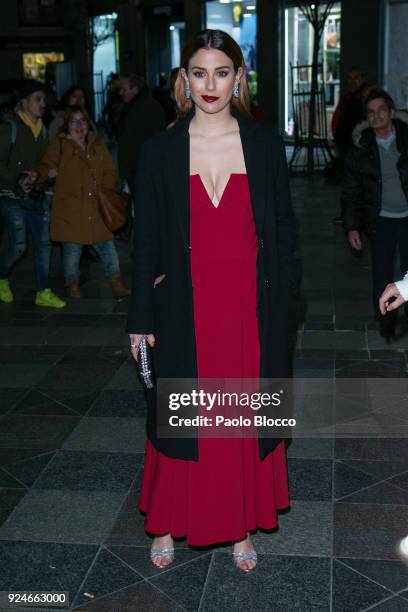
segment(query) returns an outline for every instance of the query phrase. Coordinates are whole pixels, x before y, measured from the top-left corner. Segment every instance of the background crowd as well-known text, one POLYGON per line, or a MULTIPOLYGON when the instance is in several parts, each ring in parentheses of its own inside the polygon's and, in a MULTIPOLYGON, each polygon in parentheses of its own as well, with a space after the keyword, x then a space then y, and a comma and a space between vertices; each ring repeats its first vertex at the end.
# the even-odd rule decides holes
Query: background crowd
MULTIPOLYGON (((104 114, 105 131, 99 130, 93 121, 86 93, 81 87, 74 85, 66 91, 52 109, 47 108, 43 83, 26 79, 18 93, 16 110, 4 119, 0 126, 0 228, 2 239, 0 262, 0 302, 13 302, 12 270, 27 248, 27 232, 32 236, 36 276, 36 306, 63 308, 67 303, 52 291, 48 280, 52 243, 60 245, 67 298, 81 298, 81 258, 86 256, 99 260, 116 299, 131 293, 122 280, 115 239, 128 241, 131 237, 134 201, 128 198, 127 222, 115 235, 106 227, 99 211, 98 190, 104 187, 133 195, 136 167, 141 143, 178 119, 174 96, 174 85, 178 72, 176 67, 167 79, 163 76, 151 95, 143 78, 135 74, 111 75, 104 114)), ((393 281, 395 258, 399 255, 401 274, 408 270, 408 114, 395 109, 394 102, 385 91, 369 85, 362 71, 354 66, 348 74, 348 89, 340 99, 332 120, 332 128, 336 160, 326 168, 325 178, 341 182, 341 214, 333 220, 342 224, 353 253, 359 254, 366 240, 372 259, 374 316, 379 322, 380 333, 389 340, 396 332, 396 312, 380 315, 378 299, 386 284, 393 281)), ((264 120, 258 110, 251 107, 257 121, 264 120)))

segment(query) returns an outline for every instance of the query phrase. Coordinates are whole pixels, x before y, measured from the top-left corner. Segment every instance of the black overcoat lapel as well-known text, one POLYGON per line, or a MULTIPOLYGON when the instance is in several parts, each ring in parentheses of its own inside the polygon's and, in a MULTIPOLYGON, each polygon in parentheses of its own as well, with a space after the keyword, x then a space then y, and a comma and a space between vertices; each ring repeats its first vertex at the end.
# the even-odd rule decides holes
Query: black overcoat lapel
MULTIPOLYGON (((168 160, 168 169, 167 184, 169 185, 183 243, 187 249, 190 241, 189 233, 190 193, 190 142, 188 128, 194 113, 190 114, 178 122, 173 129, 171 151, 171 155, 168 160)), ((248 179, 254 218, 257 233, 260 238, 263 234, 263 228, 265 209, 268 153, 265 149, 265 140, 262 136, 262 131, 257 129, 257 124, 250 118, 245 117, 238 112, 232 111, 239 125, 245 163, 248 179)))
POLYGON ((180 120, 174 127, 173 130, 171 146, 171 154, 168 158, 168 174, 166 182, 169 188, 171 195, 171 200, 174 207, 180 230, 184 246, 188 248, 190 241, 189 231, 190 207, 190 143, 188 129, 192 114, 180 120))
POLYGON ((259 127, 254 120, 232 111, 237 120, 240 128, 240 134, 247 173, 254 219, 257 233, 260 239, 263 235, 263 231, 266 199, 267 173, 267 169, 268 153, 265 149, 265 140, 262 136, 262 130, 256 129, 259 127))

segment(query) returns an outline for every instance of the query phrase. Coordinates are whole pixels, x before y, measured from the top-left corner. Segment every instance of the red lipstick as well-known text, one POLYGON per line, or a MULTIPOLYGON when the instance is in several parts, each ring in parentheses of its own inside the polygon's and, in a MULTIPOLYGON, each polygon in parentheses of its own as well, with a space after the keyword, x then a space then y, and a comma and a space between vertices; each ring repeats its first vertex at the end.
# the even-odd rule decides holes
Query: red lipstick
POLYGON ((208 103, 212 103, 218 100, 219 98, 220 97, 212 96, 204 96, 206 95, 202 96, 203 100, 208 103))

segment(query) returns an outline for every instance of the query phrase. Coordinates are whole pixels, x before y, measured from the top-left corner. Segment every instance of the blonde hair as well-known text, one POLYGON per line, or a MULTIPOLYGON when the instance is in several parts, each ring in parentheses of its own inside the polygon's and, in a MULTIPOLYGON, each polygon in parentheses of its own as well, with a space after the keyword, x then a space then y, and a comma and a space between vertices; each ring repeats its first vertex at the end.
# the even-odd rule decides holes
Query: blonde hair
MULTIPOLYGON (((244 58, 240 47, 232 37, 223 31, 206 29, 201 31, 191 38, 185 45, 182 52, 180 67, 187 72, 191 58, 201 49, 216 49, 225 53, 231 59, 236 73, 242 67, 243 74, 239 84, 239 97, 231 99, 231 105, 237 109, 241 114, 252 116, 250 106, 251 104, 248 86, 245 74, 246 70, 244 58)), ((193 101, 185 97, 185 82, 179 69, 179 73, 175 83, 175 99, 177 104, 179 117, 183 117, 189 113, 194 107, 193 101)))

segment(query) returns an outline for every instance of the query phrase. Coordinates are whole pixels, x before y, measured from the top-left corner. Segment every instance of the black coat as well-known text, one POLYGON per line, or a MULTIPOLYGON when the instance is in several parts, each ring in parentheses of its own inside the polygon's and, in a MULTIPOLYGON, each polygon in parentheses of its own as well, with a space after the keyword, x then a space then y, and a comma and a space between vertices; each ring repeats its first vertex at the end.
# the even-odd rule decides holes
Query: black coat
MULTIPOLYGON (((165 132, 154 137, 144 145, 136 180, 135 235, 132 296, 127 325, 128 333, 155 333, 156 346, 153 352, 157 376, 163 378, 197 378, 197 369, 189 240, 190 176, 190 145, 188 129, 192 114, 165 132), (162 274, 167 276, 154 290, 154 278, 162 274)), ((289 377, 288 307, 295 235, 295 223, 290 197, 285 151, 281 138, 252 120, 234 113, 238 121, 249 184, 255 224, 259 242, 257 269, 257 308, 261 354, 261 378, 289 377)), ((154 394, 150 393, 146 434, 158 450, 169 457, 198 460, 198 444, 196 439, 159 439, 156 435, 156 411, 154 394)), ((264 457, 275 448, 279 440, 267 438, 260 435, 260 457, 264 457)))
POLYGON ((159 102, 150 96, 147 89, 143 89, 129 102, 123 105, 119 119, 117 136, 118 144, 118 158, 119 174, 122 179, 129 179, 133 178, 136 170, 140 148, 144 142, 156 134, 165 129, 166 125, 164 111, 159 102))
MULTIPOLYGON (((357 131, 355 143, 349 152, 345 163, 341 201, 344 227, 347 232, 354 230, 365 232, 370 238, 374 233, 377 219, 381 210, 382 198, 382 180, 380 156, 374 130, 366 128, 359 135, 357 131)), ((396 132, 396 144, 400 155, 397 166, 402 188, 408 201, 408 126, 406 122, 396 118, 393 122, 396 132)))

